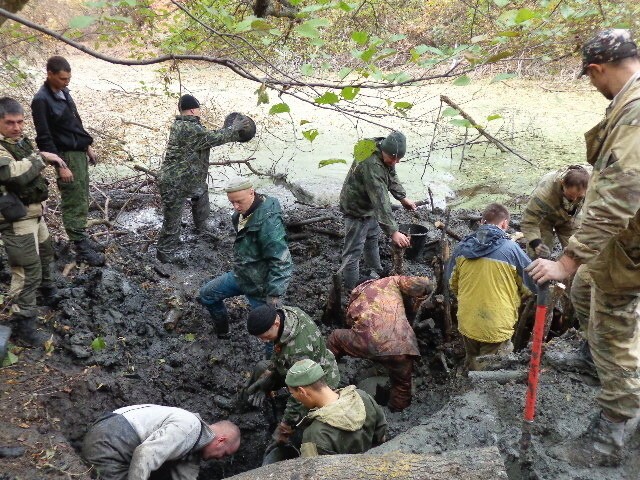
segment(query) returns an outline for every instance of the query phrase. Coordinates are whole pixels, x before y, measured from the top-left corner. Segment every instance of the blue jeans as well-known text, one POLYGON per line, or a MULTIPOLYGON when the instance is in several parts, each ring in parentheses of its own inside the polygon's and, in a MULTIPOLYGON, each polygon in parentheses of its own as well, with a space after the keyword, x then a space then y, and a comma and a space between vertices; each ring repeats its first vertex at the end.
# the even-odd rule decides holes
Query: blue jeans
MULTIPOLYGON (((252 310, 266 304, 264 300, 245 295, 238 285, 235 276, 232 272, 226 272, 203 285, 200 290, 200 302, 206 307, 214 321, 218 321, 224 319, 228 319, 228 313, 224 303, 224 299, 244 295, 252 310)), ((273 351, 273 342, 265 343, 265 351, 269 359, 273 351)))

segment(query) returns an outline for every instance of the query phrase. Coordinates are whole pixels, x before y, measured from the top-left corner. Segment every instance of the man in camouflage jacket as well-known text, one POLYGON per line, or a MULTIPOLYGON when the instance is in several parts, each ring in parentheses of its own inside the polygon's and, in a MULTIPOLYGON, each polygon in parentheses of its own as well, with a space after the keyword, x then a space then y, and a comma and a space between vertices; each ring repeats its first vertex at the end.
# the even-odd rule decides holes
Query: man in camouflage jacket
POLYGON ((241 131, 245 127, 246 117, 240 117, 231 126, 216 130, 208 130, 200 122, 200 104, 192 95, 184 95, 180 98, 178 106, 180 113, 175 119, 171 128, 164 158, 160 168, 158 182, 163 208, 163 224, 157 241, 157 257, 160 261, 172 263, 177 261, 175 254, 180 244, 180 230, 185 198, 190 199, 194 224, 197 229, 202 230, 210 211, 207 181, 209 166, 210 149, 226 143, 240 141, 241 131))
POLYGON ((50 264, 53 260, 53 249, 50 236, 43 215, 43 203, 48 196, 47 182, 42 175, 45 165, 44 160, 61 168, 66 168, 65 162, 56 154, 37 151, 30 140, 23 136, 24 114, 22 106, 12 98, 6 97, 0 99, 0 206, 0 231, 11 269, 12 277, 9 293, 13 300, 11 309, 16 333, 24 342, 33 345, 42 345, 49 337, 36 331, 37 305, 36 298, 38 291, 41 295, 41 304, 52 304, 56 302, 57 292, 52 276, 50 264))
POLYGON ((588 335, 588 342, 601 384, 601 390, 597 398, 601 410, 588 429, 580 438, 566 442, 550 453, 575 465, 612 465, 620 462, 625 441, 625 426, 640 415, 640 285, 640 161, 640 61, 635 43, 626 29, 604 30, 584 45, 582 74, 587 73, 593 85, 611 102, 604 120, 586 134, 587 158, 593 169, 584 205, 584 215, 580 229, 571 237, 562 257, 556 262, 538 259, 531 265, 531 274, 538 283, 563 279, 574 273, 580 265, 586 266, 593 280, 588 335))
POLYGON ((360 274, 359 269, 360 256, 364 253, 364 257, 367 267, 379 276, 383 270, 380 260, 378 240, 380 226, 397 246, 405 248, 410 245, 409 238, 399 230, 393 215, 388 194, 389 191, 407 210, 415 210, 417 205, 406 197, 406 193, 399 181, 395 171, 395 166, 406 153, 406 138, 401 132, 395 131, 385 138, 378 139, 375 152, 368 158, 359 163, 355 162, 347 175, 340 194, 340 209, 344 213, 345 231, 345 239, 342 254, 342 261, 345 265, 343 275, 345 287, 350 290, 358 284, 360 274))
MULTIPOLYGON (((251 311, 247 320, 247 328, 250 334, 254 335, 264 342, 274 342, 274 353, 269 363, 263 368, 256 369, 253 380, 258 381, 260 376, 263 381, 265 376, 271 378, 265 389, 274 390, 285 386, 284 382, 287 372, 297 361, 308 358, 318 363, 325 373, 325 379, 328 386, 335 389, 341 380, 334 354, 327 347, 325 341, 313 320, 302 310, 295 307, 283 306, 277 309, 270 305, 264 305, 251 311)), ((287 402, 283 416, 273 435, 275 443, 286 443, 294 432, 296 425, 307 413, 308 409, 294 398, 290 397, 287 402)))
POLYGON ((336 329, 328 336, 327 345, 337 358, 347 355, 355 357, 370 359, 380 363, 388 368, 391 385, 390 399, 388 405, 392 411, 400 411, 410 405, 413 363, 420 355, 415 334, 408 320, 405 304, 417 306, 432 290, 428 277, 393 276, 362 283, 352 291, 346 313, 346 324, 352 329, 336 329))

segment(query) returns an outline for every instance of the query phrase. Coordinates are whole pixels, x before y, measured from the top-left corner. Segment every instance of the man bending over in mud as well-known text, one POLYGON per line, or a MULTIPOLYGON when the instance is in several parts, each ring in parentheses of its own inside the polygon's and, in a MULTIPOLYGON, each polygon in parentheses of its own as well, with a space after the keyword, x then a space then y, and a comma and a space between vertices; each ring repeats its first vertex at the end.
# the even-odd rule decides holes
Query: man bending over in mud
POLYGON ((91 426, 83 441, 82 454, 86 461, 96 468, 100 480, 144 480, 158 478, 169 478, 184 480, 196 480, 198 476, 200 459, 219 459, 235 453, 240 445, 240 429, 230 421, 220 421, 208 426, 198 415, 180 408, 147 404, 124 407, 102 416, 91 426))

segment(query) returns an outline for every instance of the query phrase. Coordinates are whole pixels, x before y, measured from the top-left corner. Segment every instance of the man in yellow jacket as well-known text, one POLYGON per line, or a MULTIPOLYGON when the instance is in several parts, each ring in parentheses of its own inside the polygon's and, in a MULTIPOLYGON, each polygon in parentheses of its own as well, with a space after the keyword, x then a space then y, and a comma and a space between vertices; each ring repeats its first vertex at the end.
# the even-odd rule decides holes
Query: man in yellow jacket
POLYGON ((457 246, 449 263, 448 272, 451 291, 458 299, 458 324, 465 346, 465 368, 469 370, 477 370, 476 358, 482 355, 510 353, 513 348, 511 341, 522 296, 530 290, 536 292, 536 286, 524 270, 532 261, 506 233, 510 219, 509 211, 501 204, 493 203, 486 207, 482 216, 481 225, 478 230, 461 241, 457 246))

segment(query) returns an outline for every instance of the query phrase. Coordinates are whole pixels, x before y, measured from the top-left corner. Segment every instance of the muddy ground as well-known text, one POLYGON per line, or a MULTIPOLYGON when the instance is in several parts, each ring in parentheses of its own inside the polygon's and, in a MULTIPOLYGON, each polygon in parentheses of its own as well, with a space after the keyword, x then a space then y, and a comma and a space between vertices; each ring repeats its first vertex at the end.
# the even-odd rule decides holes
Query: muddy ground
MULTIPOLYGON (((43 327, 54 334, 54 346, 46 352, 40 349, 13 349, 19 361, 0 370, 0 446, 23 446, 26 452, 19 458, 0 458, 0 480, 65 478, 86 479, 92 474, 76 453, 83 435, 92 421, 104 412, 129 404, 154 403, 178 406, 200 413, 207 421, 228 418, 242 427, 243 444, 234 458, 203 464, 200 479, 220 479, 258 466, 276 419, 270 406, 263 411, 239 411, 234 402, 235 395, 264 351, 259 341, 247 334, 243 323, 249 308, 240 298, 228 303, 233 322, 230 339, 217 340, 203 308, 195 301, 199 287, 209 279, 230 269, 233 235, 228 208, 212 213, 206 234, 196 234, 191 228, 189 215, 185 213, 184 244, 186 267, 158 266, 153 243, 158 227, 157 199, 152 184, 140 190, 131 202, 114 197, 112 205, 125 204, 123 222, 108 231, 102 226, 92 228, 97 240, 107 241, 107 266, 103 268, 73 269, 65 275, 61 273, 72 259, 65 240, 56 241, 58 284, 65 296, 59 307, 42 319, 43 327), (174 329, 169 331, 162 324, 169 311, 178 308, 183 314, 174 329)), ((402 413, 387 413, 392 440, 381 449, 400 448, 414 452, 436 452, 475 446, 498 445, 511 479, 528 478, 517 470, 517 444, 525 387, 523 383, 478 383, 460 376, 457 368, 464 353, 457 339, 443 345, 441 331, 442 319, 436 310, 425 313, 435 321, 418 335, 423 356, 416 366, 414 404, 402 413)), ((586 428, 589 414, 595 410, 595 386, 582 376, 549 371, 542 376, 541 397, 534 432, 534 478, 599 479, 630 478, 638 463, 634 456, 621 469, 577 471, 546 456, 545 448, 586 428)), ((294 205, 285 210, 287 223, 323 215, 331 218, 313 226, 335 234, 311 232, 307 226, 290 229, 290 246, 296 267, 287 302, 308 312, 327 334, 331 328, 320 323, 332 272, 339 266, 342 220, 338 210, 294 205)), ((415 261, 405 263, 407 273, 433 276, 432 259, 439 251, 437 240, 441 235, 432 222, 445 219, 442 211, 422 209, 416 213, 396 212, 402 222, 427 225, 432 247, 415 261)), ((373 363, 349 358, 340 364, 343 384, 350 384, 378 374, 373 363)), ((469 212, 454 212, 448 225, 462 235, 476 225, 465 219, 469 212)), ((386 242, 382 242, 383 263, 391 267, 391 252, 386 242)), ((526 354, 520 354, 513 364, 525 369, 526 354)), ((105 215, 101 208, 94 208, 93 217, 105 215)), ((96 205, 104 205, 104 200, 97 197, 96 205)))

